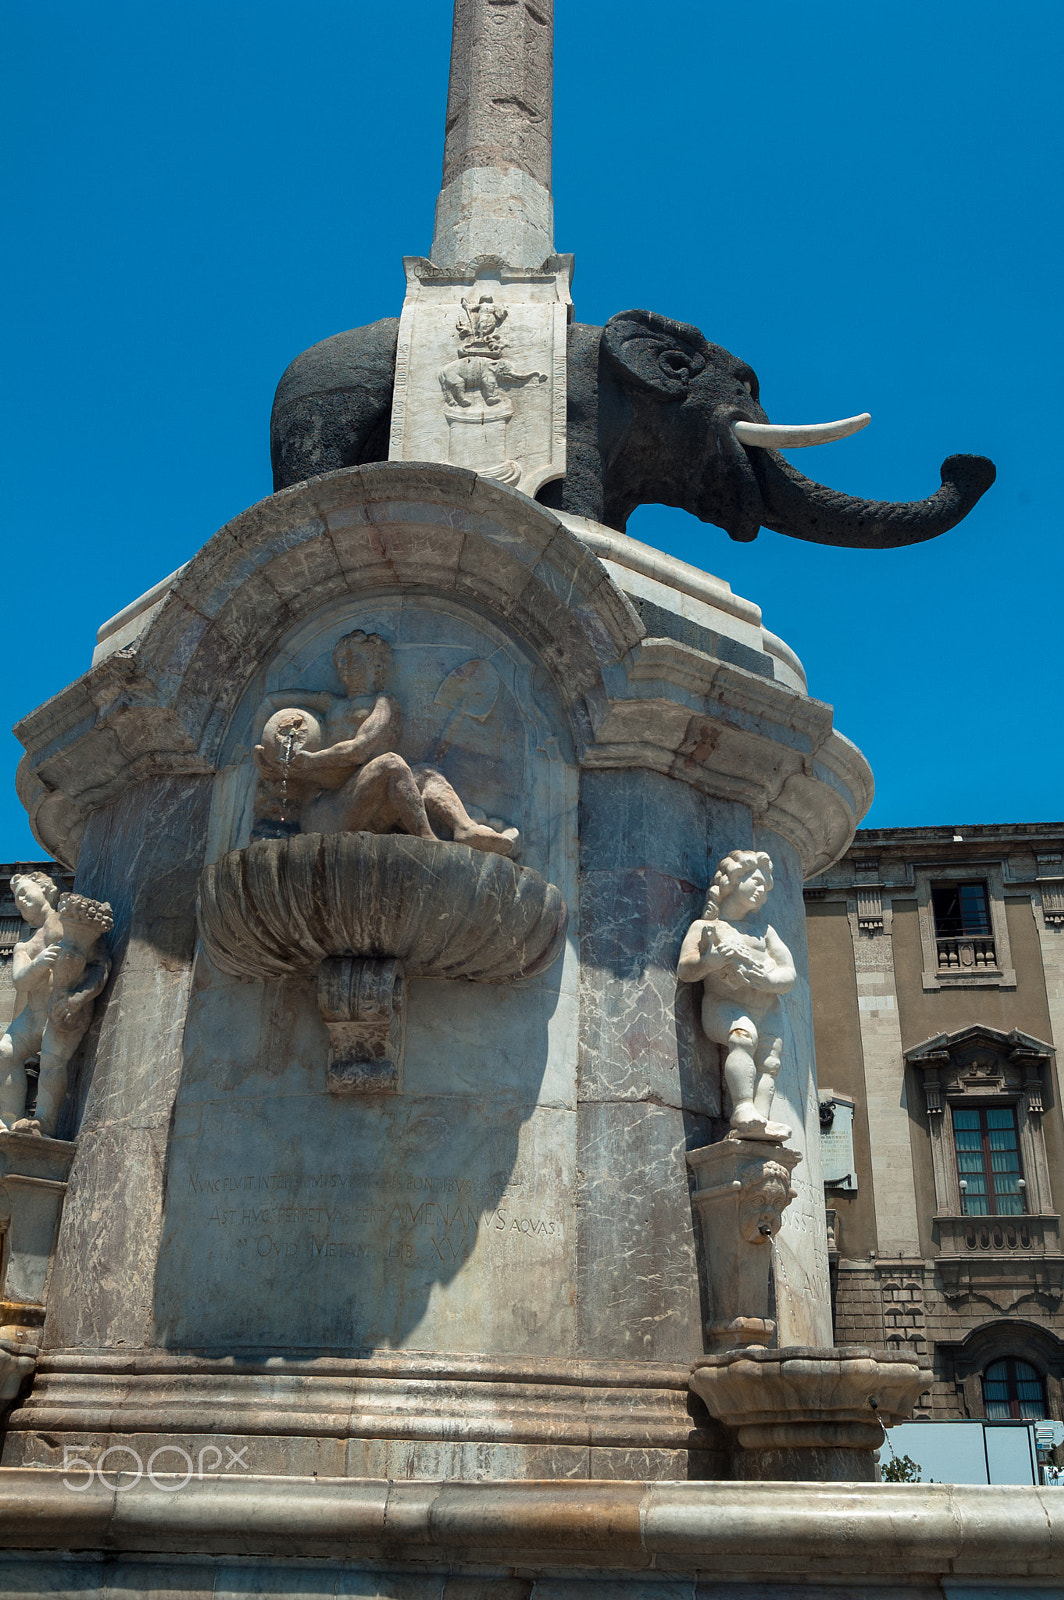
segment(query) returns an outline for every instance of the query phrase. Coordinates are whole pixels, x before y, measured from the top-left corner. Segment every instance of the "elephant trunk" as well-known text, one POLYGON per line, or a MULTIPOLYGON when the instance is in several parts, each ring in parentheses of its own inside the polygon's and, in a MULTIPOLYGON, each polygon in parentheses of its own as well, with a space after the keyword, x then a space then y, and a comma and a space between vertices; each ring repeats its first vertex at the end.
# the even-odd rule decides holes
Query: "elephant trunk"
POLYGON ((821 544, 857 548, 892 548, 925 541, 945 532, 962 520, 996 479, 994 463, 978 455, 952 455, 941 466, 942 487, 928 499, 910 502, 879 502, 856 498, 813 482, 791 466, 778 452, 753 448, 748 452, 759 484, 763 506, 762 525, 781 534, 821 544))

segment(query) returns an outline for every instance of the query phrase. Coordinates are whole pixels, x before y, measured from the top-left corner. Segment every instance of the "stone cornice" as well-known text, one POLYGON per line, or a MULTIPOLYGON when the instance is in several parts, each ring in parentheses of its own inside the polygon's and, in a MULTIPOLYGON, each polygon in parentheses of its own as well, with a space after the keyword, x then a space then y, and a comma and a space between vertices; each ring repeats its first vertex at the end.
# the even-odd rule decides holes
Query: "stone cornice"
POLYGON ((135 783, 164 775, 211 775, 231 718, 259 664, 293 627, 338 598, 394 589, 454 596, 507 626, 537 654, 551 673, 567 711, 579 760, 588 767, 646 765, 711 793, 748 804, 762 825, 783 835, 800 852, 807 875, 824 869, 843 852, 871 799, 871 774, 859 752, 832 730, 830 708, 786 686, 669 639, 650 639, 635 610, 595 554, 550 511, 523 495, 458 468, 391 463, 347 469, 289 488, 253 506, 220 530, 143 614, 142 632, 16 726, 28 754, 19 771, 19 792, 39 841, 61 862, 74 862, 85 818, 135 783))

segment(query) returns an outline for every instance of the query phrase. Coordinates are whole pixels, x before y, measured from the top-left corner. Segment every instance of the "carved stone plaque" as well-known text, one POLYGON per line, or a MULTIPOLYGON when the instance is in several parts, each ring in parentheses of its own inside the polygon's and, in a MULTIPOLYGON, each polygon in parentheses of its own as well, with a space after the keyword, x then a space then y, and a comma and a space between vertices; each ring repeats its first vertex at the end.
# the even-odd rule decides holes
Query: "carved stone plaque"
POLYGON ((538 270, 513 269, 493 257, 482 257, 467 268, 439 268, 423 258, 406 258, 407 290, 400 325, 393 401, 390 460, 445 462, 513 486, 532 497, 543 484, 564 475, 566 418, 566 335, 571 306, 572 257, 552 257, 538 270))
POLYGON ((824 1183, 832 1188, 856 1191, 858 1186, 856 1175, 853 1142, 853 1128, 854 1106, 847 1098, 833 1095, 830 1101, 821 1101, 821 1150, 824 1183), (830 1122, 824 1111, 825 1104, 831 1107, 830 1122))

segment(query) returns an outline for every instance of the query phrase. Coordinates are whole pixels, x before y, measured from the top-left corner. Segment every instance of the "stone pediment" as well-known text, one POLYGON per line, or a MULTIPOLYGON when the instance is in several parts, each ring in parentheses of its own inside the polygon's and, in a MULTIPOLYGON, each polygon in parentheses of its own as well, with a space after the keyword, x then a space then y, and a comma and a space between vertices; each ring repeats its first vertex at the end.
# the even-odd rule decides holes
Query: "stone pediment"
POLYGON ((929 1113, 941 1114, 945 1096, 952 1100, 1023 1094, 1029 1111, 1037 1114, 1042 1112, 1042 1068, 1055 1057, 1054 1047, 1016 1029, 1005 1032, 980 1023, 949 1033, 938 1034, 905 1052, 906 1060, 924 1073, 925 1097, 929 1113))
POLYGON ((970 1053, 977 1053, 981 1049, 1009 1058, 1029 1054, 1042 1058, 1053 1057, 1054 1046, 1016 1029, 1005 1032, 980 1023, 953 1032, 936 1035, 905 1051, 906 1059, 916 1066, 925 1061, 942 1061, 945 1057, 959 1062, 970 1053))
POLYGON ((871 774, 860 752, 833 729, 830 708, 775 677, 767 654, 764 675, 675 638, 654 637, 611 571, 553 512, 517 491, 458 467, 390 462, 342 470, 286 489, 250 508, 218 531, 123 630, 124 645, 17 726, 27 753, 19 768, 19 791, 37 838, 60 862, 75 863, 86 817, 141 781, 166 775, 208 776, 216 771, 230 723, 260 664, 295 626, 348 596, 404 592, 444 595, 495 621, 532 648, 553 680, 562 701, 579 763, 585 768, 649 768, 709 794, 750 806, 758 820, 795 844, 808 877, 841 855, 872 798, 871 774))

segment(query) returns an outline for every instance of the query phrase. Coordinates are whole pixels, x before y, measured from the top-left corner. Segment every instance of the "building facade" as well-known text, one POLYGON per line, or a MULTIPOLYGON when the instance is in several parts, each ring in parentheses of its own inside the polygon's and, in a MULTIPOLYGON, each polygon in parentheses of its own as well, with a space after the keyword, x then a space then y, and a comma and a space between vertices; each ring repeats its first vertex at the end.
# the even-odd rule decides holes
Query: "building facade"
POLYGON ((880 1344, 931 1358, 936 1380, 914 1415, 939 1418, 1064 1417, 1064 1267, 1059 1210, 1064 1193, 1064 1139, 1057 1057, 1064 1048, 1064 823, 862 830, 841 862, 808 884, 806 898, 837 1344, 880 1344))

